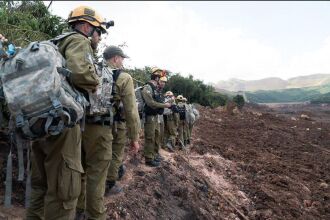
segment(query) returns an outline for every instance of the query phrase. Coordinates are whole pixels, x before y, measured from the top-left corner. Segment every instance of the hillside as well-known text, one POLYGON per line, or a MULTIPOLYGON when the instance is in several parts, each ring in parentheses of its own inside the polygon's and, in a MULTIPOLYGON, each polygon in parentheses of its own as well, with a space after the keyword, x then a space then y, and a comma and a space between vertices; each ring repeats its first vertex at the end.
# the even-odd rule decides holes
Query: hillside
MULTIPOLYGON (((296 110, 288 109, 282 112, 275 110, 257 106, 248 106, 242 114, 229 114, 222 108, 213 109, 200 107, 201 117, 194 128, 192 145, 185 151, 176 151, 175 153, 161 152, 165 159, 159 168, 150 168, 145 166, 141 157, 137 166, 130 162, 129 155, 125 160, 128 170, 120 184, 124 187, 124 192, 115 196, 105 198, 110 219, 201 219, 209 220, 218 219, 236 220, 237 219, 330 219, 329 201, 330 165, 330 132, 329 115, 325 113, 330 110, 329 106, 325 109, 313 106, 305 110, 303 106, 297 106, 296 110), (308 114, 311 118, 307 120, 300 118, 301 113, 308 114)), ((0 218, 21 219, 24 215, 22 189, 23 184, 15 183, 14 188, 14 207, 10 209, 4 209, 0 204, 0 218)), ((0 153, 2 161, 8 156, 4 153, 6 144, 4 137, 0 137, 2 146, 0 153)), ((1 201, 3 201, 3 184, 0 188, 1 201)), ((6 172, 2 165, 1 170, 6 172)), ((1 175, 2 184, 4 175, 1 175)))
POLYGON ((270 103, 293 102, 301 102, 318 100, 320 102, 325 102, 329 100, 330 84, 326 84, 321 86, 301 88, 295 88, 279 90, 263 90, 252 92, 245 92, 247 99, 252 102, 261 103, 270 103))
POLYGON ((230 91, 246 91, 269 90, 276 90, 294 88, 312 87, 319 86, 330 83, 330 74, 314 74, 312 75, 302 76, 291 78, 287 80, 284 80, 280 78, 272 77, 259 80, 254 80, 248 81, 236 79, 231 79, 227 81, 220 81, 213 86, 218 89, 222 89, 230 91))

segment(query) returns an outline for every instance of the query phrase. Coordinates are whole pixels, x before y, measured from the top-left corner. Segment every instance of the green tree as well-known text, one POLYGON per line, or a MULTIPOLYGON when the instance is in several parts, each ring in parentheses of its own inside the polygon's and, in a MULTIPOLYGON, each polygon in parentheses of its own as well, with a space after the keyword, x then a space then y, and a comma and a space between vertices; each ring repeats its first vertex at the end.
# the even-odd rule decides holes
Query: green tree
POLYGON ((67 27, 65 20, 58 16, 52 15, 42 1, 10 1, 6 0, 0 2, 0 29, 3 34, 11 41, 17 46, 21 46, 22 47, 26 46, 29 42, 47 40, 56 36, 62 33, 67 27))
POLYGON ((239 110, 241 110, 243 107, 245 103, 244 97, 241 95, 237 95, 233 97, 233 102, 235 103, 239 110))

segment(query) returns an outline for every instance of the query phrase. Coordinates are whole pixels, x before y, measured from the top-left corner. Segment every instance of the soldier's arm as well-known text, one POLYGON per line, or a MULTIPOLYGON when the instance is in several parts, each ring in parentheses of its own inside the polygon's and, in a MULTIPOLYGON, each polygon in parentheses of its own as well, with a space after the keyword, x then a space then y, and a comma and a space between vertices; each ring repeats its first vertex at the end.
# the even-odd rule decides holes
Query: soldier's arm
POLYGON ((87 39, 78 38, 74 37, 69 38, 66 44, 65 52, 65 56, 67 63, 67 67, 72 73, 70 77, 74 85, 85 90, 90 91, 95 90, 98 83, 98 76, 96 75, 96 71, 94 66, 92 56, 93 58, 93 52, 90 43, 87 39))
POLYGON ((119 77, 116 83, 118 88, 119 88, 119 93, 121 100, 123 104, 125 118, 126 122, 126 126, 128 131, 128 136, 131 141, 137 141, 139 138, 140 124, 140 120, 137 107, 135 94, 133 81, 130 75, 126 74, 127 73, 122 73, 123 77, 119 77), (123 80, 120 80, 120 78, 123 78, 123 80))
POLYGON ((166 104, 157 102, 153 99, 152 94, 152 90, 149 86, 149 88, 146 86, 145 86, 142 91, 142 95, 144 100, 146 104, 147 105, 152 108, 154 109, 159 108, 166 108, 167 106, 166 104))

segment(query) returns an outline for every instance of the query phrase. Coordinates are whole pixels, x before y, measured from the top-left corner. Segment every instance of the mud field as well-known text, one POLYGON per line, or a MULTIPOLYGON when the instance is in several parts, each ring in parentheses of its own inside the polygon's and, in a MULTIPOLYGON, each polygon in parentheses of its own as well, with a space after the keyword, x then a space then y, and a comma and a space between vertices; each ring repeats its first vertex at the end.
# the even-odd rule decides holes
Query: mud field
MULTIPOLYGON (((145 167, 143 158, 137 166, 130 162, 129 155, 124 162, 128 168, 126 174, 119 184, 124 187, 124 192, 105 199, 109 219, 234 219, 330 219, 330 114, 327 106, 297 106, 275 107, 255 106, 249 105, 240 113, 229 113, 221 108, 214 109, 200 108, 201 118, 194 127, 192 143, 187 150, 170 153, 163 150, 160 152, 165 158, 160 167, 156 168, 145 167)), ((24 214, 24 184, 16 181, 13 187, 15 194, 13 200, 14 206, 10 209, 5 209, 2 204, 4 191, 3 183, 0 189, 1 194, 0 219, 20 219, 24 214)), ((0 138, 1 183, 4 182, 5 164, 8 141, 3 134, 0 138)))

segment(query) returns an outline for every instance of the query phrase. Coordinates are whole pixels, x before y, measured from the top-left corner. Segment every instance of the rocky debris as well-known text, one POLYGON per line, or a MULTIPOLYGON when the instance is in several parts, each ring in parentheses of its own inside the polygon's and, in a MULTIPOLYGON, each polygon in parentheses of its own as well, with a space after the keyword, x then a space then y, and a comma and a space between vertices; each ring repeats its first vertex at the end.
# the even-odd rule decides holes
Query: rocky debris
MULTIPOLYGON (((177 150, 173 153, 161 151, 164 160, 161 166, 156 168, 151 168, 144 165, 142 155, 136 159, 140 161, 137 166, 130 162, 130 156, 126 156, 125 161, 128 170, 120 183, 123 188, 123 192, 105 199, 109 219, 226 219, 230 220, 247 219, 330 219, 330 193, 329 189, 330 177, 330 115, 321 109, 304 106, 304 112, 298 112, 302 109, 285 107, 272 109, 262 106, 247 104, 239 114, 228 113, 223 107, 214 109, 199 107, 201 117, 194 127, 192 143, 186 151, 177 150), (313 116, 313 121, 298 117, 296 121, 290 118, 302 114, 313 116)), ((24 216, 24 212, 17 211, 22 209, 23 201, 19 195, 23 195, 19 183, 14 183, 14 208, 4 212, 0 204, 0 218, 24 216)), ((5 148, 0 148, 0 159, 4 162, 7 155, 5 148)), ((1 144, 9 146, 4 137, 0 136, 1 144)), ((3 196, 4 189, 2 184, 0 190, 3 196)), ((2 174, 0 181, 5 182, 2 174)))

